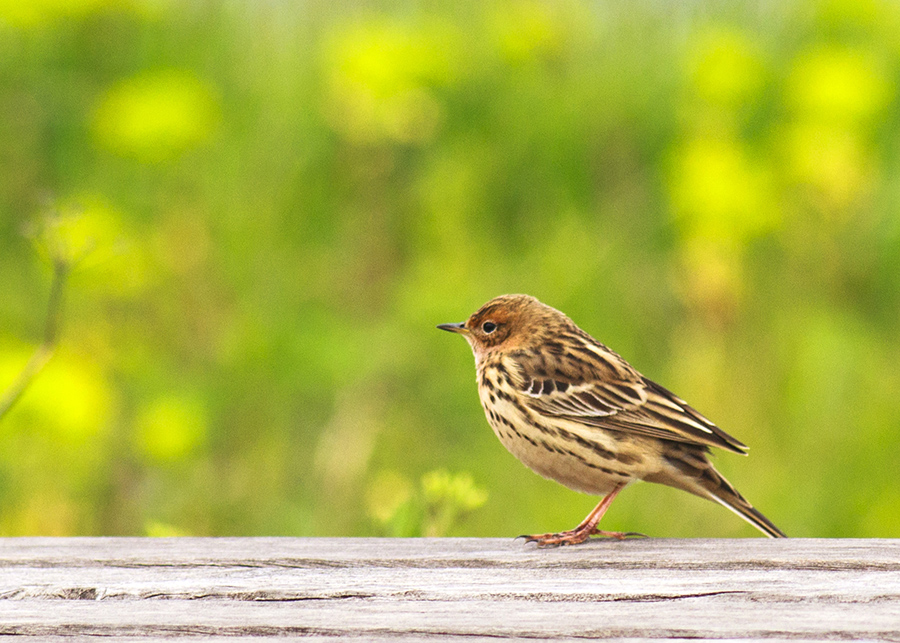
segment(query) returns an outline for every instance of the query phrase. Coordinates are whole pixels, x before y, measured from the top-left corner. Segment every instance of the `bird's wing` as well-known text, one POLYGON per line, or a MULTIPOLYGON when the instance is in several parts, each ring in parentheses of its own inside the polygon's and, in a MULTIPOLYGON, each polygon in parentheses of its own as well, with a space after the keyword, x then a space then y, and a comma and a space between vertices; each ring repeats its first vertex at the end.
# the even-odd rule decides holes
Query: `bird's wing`
POLYGON ((543 416, 570 420, 589 426, 703 446, 715 446, 739 453, 746 453, 747 447, 723 431, 671 392, 641 375, 616 354, 604 346, 589 344, 585 341, 576 353, 557 355, 550 366, 544 359, 522 357, 517 360, 526 405, 543 416))

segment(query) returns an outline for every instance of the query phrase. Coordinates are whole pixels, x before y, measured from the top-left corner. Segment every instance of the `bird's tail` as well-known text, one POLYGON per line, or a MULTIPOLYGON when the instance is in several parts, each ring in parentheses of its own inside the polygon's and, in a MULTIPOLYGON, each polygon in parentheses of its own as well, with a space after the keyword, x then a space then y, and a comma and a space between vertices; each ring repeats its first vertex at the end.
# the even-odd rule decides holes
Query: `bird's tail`
POLYGON ((667 459, 678 471, 678 475, 668 475, 644 478, 652 482, 658 482, 679 488, 697 495, 717 502, 731 510, 768 536, 774 538, 787 538, 786 534, 747 501, 714 467, 705 453, 684 449, 681 453, 668 455, 667 459))
MULTIPOLYGON (((702 485, 708 493, 708 497, 733 511, 768 536, 774 538, 787 538, 786 534, 782 531, 764 515, 754 507, 720 474, 715 469, 711 468, 712 478, 718 478, 708 486, 702 485)), ((702 482, 706 482, 707 476, 703 476, 702 482)))

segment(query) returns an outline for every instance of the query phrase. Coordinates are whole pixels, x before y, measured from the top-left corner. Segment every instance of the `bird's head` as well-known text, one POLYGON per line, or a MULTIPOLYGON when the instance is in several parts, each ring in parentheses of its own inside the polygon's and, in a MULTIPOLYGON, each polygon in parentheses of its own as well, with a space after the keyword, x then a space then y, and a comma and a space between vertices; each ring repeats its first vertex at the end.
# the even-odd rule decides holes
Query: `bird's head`
POLYGON ((476 357, 480 359, 486 354, 495 351, 526 347, 533 342, 539 342, 543 334, 556 322, 569 320, 561 313, 528 295, 514 294, 499 296, 487 302, 464 322, 438 325, 438 328, 462 335, 470 344, 476 357))

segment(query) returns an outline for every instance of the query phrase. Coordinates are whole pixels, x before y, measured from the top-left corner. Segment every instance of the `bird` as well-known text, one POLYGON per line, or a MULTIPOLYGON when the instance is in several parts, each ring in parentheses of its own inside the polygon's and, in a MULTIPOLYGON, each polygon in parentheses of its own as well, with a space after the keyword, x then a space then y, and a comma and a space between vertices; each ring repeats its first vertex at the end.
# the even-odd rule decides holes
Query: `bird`
POLYGON ((616 496, 631 483, 639 480, 667 485, 722 504, 771 538, 783 538, 787 535, 753 506, 716 470, 710 459, 712 446, 746 456, 749 447, 725 432, 668 389, 643 376, 622 357, 581 329, 565 314, 526 294, 508 294, 491 299, 463 322, 437 325, 439 329, 463 335, 474 353, 479 398, 489 424, 506 449, 533 471, 577 491, 604 497, 578 526, 568 531, 522 536, 540 547, 580 544, 594 535, 620 540, 638 533, 599 530, 598 524, 616 496))

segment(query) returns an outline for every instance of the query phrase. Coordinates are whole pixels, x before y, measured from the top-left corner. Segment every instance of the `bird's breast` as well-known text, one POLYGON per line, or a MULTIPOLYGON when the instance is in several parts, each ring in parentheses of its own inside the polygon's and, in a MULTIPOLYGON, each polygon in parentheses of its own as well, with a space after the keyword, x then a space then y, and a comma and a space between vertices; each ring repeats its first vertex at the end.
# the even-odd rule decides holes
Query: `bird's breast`
POLYGON ((607 494, 617 485, 643 476, 645 463, 633 444, 612 432, 562 419, 541 416, 527 406, 525 393, 515 387, 512 377, 506 377, 502 369, 479 369, 478 385, 482 405, 491 428, 502 444, 516 457, 535 472, 577 491, 599 495, 607 494))

